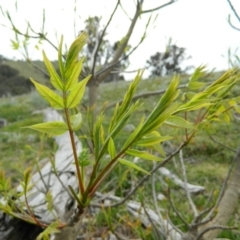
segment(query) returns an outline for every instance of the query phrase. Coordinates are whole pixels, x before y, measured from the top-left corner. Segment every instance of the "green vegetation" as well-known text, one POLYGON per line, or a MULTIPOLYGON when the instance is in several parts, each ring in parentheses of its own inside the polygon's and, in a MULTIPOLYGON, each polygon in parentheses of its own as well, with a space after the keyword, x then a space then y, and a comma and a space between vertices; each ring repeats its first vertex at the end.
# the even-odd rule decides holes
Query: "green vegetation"
MULTIPOLYGON (((41 122, 42 115, 31 115, 37 107, 42 108, 47 107, 42 100, 36 101, 36 93, 33 92, 29 94, 16 97, 1 98, 0 110, 1 116, 7 119, 9 123, 6 127, 0 129, 1 168, 16 181, 22 176, 22 170, 31 163, 36 160, 36 156, 41 159, 45 157, 50 156, 53 151, 53 141, 29 130, 24 130, 19 127, 34 124, 41 122), (41 150, 39 153, 39 146, 41 146, 41 150)), ((221 185, 227 174, 229 165, 232 161, 234 153, 224 148, 212 140, 205 131, 193 138, 192 144, 186 147, 184 151, 184 156, 186 159, 186 164, 188 179, 189 183, 205 186, 207 191, 192 198, 200 210, 206 203, 211 191, 219 192, 221 185)), ((92 231, 102 230, 102 236, 104 236, 105 228, 111 226, 110 230, 114 232, 120 232, 128 234, 128 236, 145 236, 145 239, 153 239, 152 230, 148 228, 144 230, 141 227, 141 223, 135 219, 127 212, 123 206, 111 209, 106 209, 100 212, 96 220, 88 222, 88 228, 92 231)), ((123 197, 131 186, 130 181, 135 181, 144 174, 133 170, 120 164, 109 177, 112 183, 103 189, 107 192, 111 191, 114 186, 116 195, 123 197)), ((224 122, 212 124, 209 131, 216 140, 229 147, 236 149, 238 145, 239 132, 237 120, 233 120, 230 125, 224 122)), ((116 83, 101 84, 99 103, 102 105, 121 99, 129 86, 130 82, 120 82, 116 83), (114 91, 117 83, 118 91, 114 91)), ((173 183, 167 181, 171 189, 171 194, 175 204, 179 210, 185 214, 185 218, 190 220, 191 216, 188 212, 188 206, 184 191, 173 183)), ((157 79, 141 81, 136 94, 158 89, 165 89, 171 79, 169 78, 160 78, 157 79)), ((146 115, 150 112, 159 100, 159 96, 152 96, 144 99, 144 103, 138 111, 134 118, 131 118, 129 124, 137 125, 141 116, 146 115)), ((148 205, 154 205, 148 196, 152 194, 151 189, 151 180, 141 189, 142 195, 136 194, 136 200, 142 199, 148 205)), ((181 167, 177 160, 166 165, 168 168, 179 176, 182 177, 181 167)), ((125 128, 117 140, 120 147, 125 142, 130 132, 125 128)), ((152 163, 145 161, 138 164, 145 169, 150 171, 152 167, 152 163)), ((176 225, 181 225, 181 221, 175 216, 174 212, 170 212, 170 217, 176 225)), ((157 192, 166 192, 166 187, 158 182, 156 185, 157 192)), ((224 237, 233 237, 239 236, 229 231, 224 231, 221 236, 224 237)), ((106 127, 111 117, 112 109, 106 110, 106 127)), ((210 82, 221 74, 214 73, 204 80, 210 82)), ((173 142, 175 146, 183 139, 181 133, 173 142)), ((166 200, 159 204, 162 208, 170 207, 166 200)), ((186 83, 187 76, 183 76, 182 83, 186 83)), ((238 92, 238 86, 234 91, 234 93, 238 92)))

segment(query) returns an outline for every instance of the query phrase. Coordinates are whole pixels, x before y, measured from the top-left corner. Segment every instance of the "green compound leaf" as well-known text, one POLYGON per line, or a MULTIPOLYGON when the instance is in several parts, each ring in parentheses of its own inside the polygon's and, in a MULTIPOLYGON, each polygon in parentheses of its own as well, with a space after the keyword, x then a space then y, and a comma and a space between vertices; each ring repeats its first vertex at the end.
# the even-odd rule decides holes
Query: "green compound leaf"
POLYGON ((51 106, 52 107, 56 109, 63 109, 64 107, 64 105, 62 97, 47 87, 43 85, 38 83, 34 80, 31 77, 30 79, 35 86, 40 95, 48 102, 51 106))
POLYGON ((44 51, 43 52, 43 57, 44 63, 49 73, 50 77, 51 84, 57 89, 62 91, 63 89, 63 84, 61 79, 54 68, 52 64, 47 57, 44 51))
POLYGON ((74 131, 79 130, 81 128, 82 122, 82 115, 83 114, 79 113, 75 115, 72 115, 70 118, 70 120, 71 126, 74 131))
POLYGON ((92 75, 88 75, 84 80, 80 81, 70 93, 67 98, 67 108, 73 108, 77 106, 80 102, 82 98, 85 91, 85 88, 87 83, 91 76, 92 75))
POLYGON ((45 123, 42 123, 29 126, 23 128, 28 128, 39 131, 40 132, 48 134, 54 136, 60 135, 66 132, 68 129, 67 125, 63 122, 49 122, 45 123))
POLYGON ((129 161, 124 159, 119 158, 118 160, 120 163, 132 168, 137 169, 135 170, 141 171, 145 173, 150 175, 150 173, 142 168, 138 166, 132 162, 129 161))

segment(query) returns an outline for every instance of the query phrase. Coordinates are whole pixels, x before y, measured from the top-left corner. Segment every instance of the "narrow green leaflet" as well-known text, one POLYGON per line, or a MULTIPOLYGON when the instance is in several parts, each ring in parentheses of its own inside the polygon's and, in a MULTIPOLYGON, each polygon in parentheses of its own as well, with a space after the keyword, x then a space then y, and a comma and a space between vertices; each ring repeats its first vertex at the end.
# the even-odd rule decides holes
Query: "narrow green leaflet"
POLYGON ((53 201, 52 195, 50 191, 49 190, 45 196, 45 200, 47 204, 47 209, 50 211, 52 211, 54 206, 53 201))
POLYGON ((188 102, 180 106, 175 113, 175 114, 179 112, 186 111, 191 111, 205 107, 208 107, 213 104, 212 102, 211 104, 210 99, 201 99, 199 100, 191 100, 188 102))
MULTIPOLYGON (((192 88, 189 86, 194 82, 198 82, 199 79, 203 77, 206 73, 205 69, 207 68, 205 66, 201 66, 197 68, 196 69, 189 79, 189 83, 188 88, 192 88)), ((193 87, 192 89, 194 89, 193 87)))
POLYGON ((72 129, 75 131, 80 129, 82 124, 82 114, 80 113, 73 115, 70 117, 70 121, 72 129))
POLYGON ((66 132, 68 129, 67 125, 63 122, 45 122, 47 123, 42 123, 29 126, 23 128, 28 128, 39 131, 40 132, 48 134, 54 136, 60 135, 66 132))
POLYGON ((77 106, 80 102, 82 98, 85 91, 85 88, 88 81, 91 77, 91 75, 88 75, 84 80, 80 81, 70 93, 67 98, 67 108, 73 108, 77 106))
POLYGON ((80 61, 76 62, 73 68, 72 69, 68 69, 68 71, 66 71, 65 75, 67 80, 65 88, 65 91, 69 91, 73 89, 77 84, 79 79, 78 79, 82 69, 82 66, 84 59, 83 57, 80 61))
POLYGON ((195 126, 191 123, 180 117, 176 116, 170 116, 164 124, 174 127, 181 128, 195 129, 195 126))
POLYGON ((51 106, 52 107, 56 109, 63 109, 64 107, 64 105, 62 97, 47 87, 43 85, 38 83, 34 80, 31 77, 30 79, 35 86, 40 95, 48 102, 51 106))
POLYGON ((193 90, 197 90, 205 86, 207 84, 203 82, 190 82, 188 86, 188 89, 193 90))
POLYGON ((160 161, 163 159, 161 158, 160 158, 149 153, 144 151, 140 151, 135 149, 128 149, 126 152, 126 153, 135 157, 137 157, 148 160, 156 161, 160 161))
POLYGON ((74 41, 70 47, 69 51, 67 55, 66 64, 66 71, 67 71, 73 67, 78 60, 79 54, 79 53, 87 41, 88 36, 87 35, 86 33, 81 33, 78 38, 74 41))
POLYGON ((61 75, 64 80, 65 78, 65 68, 63 62, 62 50, 63 40, 63 36, 61 36, 61 38, 58 50, 58 64, 61 75))
POLYGON ((101 124, 100 129, 99 135, 100 137, 101 143, 103 144, 105 140, 105 134, 103 126, 101 124))
POLYGON ((151 121, 149 121, 149 117, 144 123, 144 127, 143 125, 141 132, 139 132, 143 135, 150 133, 160 127, 169 117, 175 113, 179 106, 179 103, 177 102, 175 102, 166 109, 160 114, 151 119, 151 121))
POLYGON ((116 120, 117 120, 126 112, 130 105, 132 101, 132 99, 136 91, 139 81, 140 81, 143 74, 143 71, 138 71, 138 72, 135 78, 131 83, 125 95, 124 96, 123 101, 118 110, 117 117, 116 115, 116 120))
POLYGON ((134 163, 124 159, 120 158, 118 160, 120 163, 132 168, 137 169, 135 170, 141 171, 145 173, 150 175, 150 173, 144 169, 138 166, 134 163))
POLYGON ((144 135, 152 131, 160 126, 169 116, 173 114, 173 113, 176 109, 177 103, 173 104, 171 103, 178 97, 179 92, 177 89, 179 82, 180 81, 178 76, 174 76, 168 88, 159 101, 154 109, 151 113, 146 120, 144 124, 144 127, 142 128, 140 133, 144 135))
POLYGON ((113 159, 115 157, 116 153, 115 145, 113 140, 114 139, 110 138, 108 144, 108 151, 110 155, 111 159, 113 159))
POLYGON ((151 136, 153 137, 149 137, 143 138, 135 143, 137 144, 135 145, 142 146, 151 146, 155 144, 158 144, 165 141, 172 139, 172 137, 168 136, 151 136))
POLYGON ((63 84, 61 79, 54 68, 52 64, 47 57, 44 51, 43 52, 43 57, 44 63, 47 69, 49 74, 50 74, 50 79, 51 83, 55 88, 59 90, 63 90, 63 84))
POLYGON ((144 122, 144 118, 143 116, 139 124, 131 134, 126 141, 122 148, 123 149, 127 146, 134 142, 134 140, 135 142, 138 136, 138 134, 141 130, 144 122))
POLYGON ((102 124, 103 122, 103 114, 102 114, 98 115, 98 116, 94 125, 93 132, 94 149, 94 154, 96 159, 98 159, 99 152, 101 144, 101 140, 100 136, 101 132, 101 128, 103 128, 102 124))

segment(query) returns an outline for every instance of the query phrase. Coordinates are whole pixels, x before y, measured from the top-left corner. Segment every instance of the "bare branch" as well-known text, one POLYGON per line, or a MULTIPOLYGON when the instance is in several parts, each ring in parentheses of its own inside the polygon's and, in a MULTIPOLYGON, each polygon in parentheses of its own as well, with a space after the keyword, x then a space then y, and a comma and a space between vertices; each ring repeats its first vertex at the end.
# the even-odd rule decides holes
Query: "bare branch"
MULTIPOLYGON (((117 9, 119 4, 120 4, 120 0, 118 0, 116 5, 106 25, 99 39, 99 40, 98 44, 96 41, 96 45, 94 46, 97 46, 95 50, 94 48, 93 55, 93 59, 92 68, 91 72, 93 76, 94 74, 94 72, 97 58, 97 54, 101 44, 104 36, 108 27, 111 22, 114 15, 117 9)), ((96 40, 97 42, 98 41, 98 37, 97 36, 96 40)))
MULTIPOLYGON (((27 38, 38 39, 42 39, 48 42, 54 49, 58 51, 58 47, 52 43, 52 41, 48 39, 44 33, 44 32, 37 33, 31 26, 29 22, 28 23, 28 28, 35 34, 37 35, 33 36, 35 35, 31 35, 21 32, 14 24, 9 13, 10 12, 7 12, 7 16, 12 26, 12 30, 18 34, 27 38)), ((43 14, 43 25, 45 21, 45 14, 43 14)), ((44 28, 44 26, 42 26, 42 31, 44 28)))
MULTIPOLYGON (((228 3, 231 9, 238 21, 240 24, 240 17, 233 5, 231 1, 232 0, 227 0, 228 3)), ((240 31, 240 28, 237 27, 232 24, 231 20, 231 16, 229 14, 228 21, 230 26, 234 29, 238 31, 240 31)))
POLYGON ((169 2, 164 4, 152 9, 144 10, 141 12, 142 14, 146 13, 153 12, 160 9, 172 4, 176 2, 178 0, 173 0, 169 1, 169 2))
POLYGON ((207 132, 208 135, 210 139, 214 142, 227 149, 231 151, 236 153, 237 151, 234 149, 227 146, 222 143, 218 142, 214 137, 207 132))
POLYGON ((183 217, 179 211, 178 211, 173 203, 171 196, 171 193, 169 188, 168 191, 168 198, 170 205, 171 206, 173 210, 180 219, 187 227, 189 229, 190 226, 187 222, 183 217))
POLYGON ((231 4, 231 0, 227 0, 227 3, 228 1, 230 8, 231 6, 231 9, 233 12, 235 16, 238 20, 240 23, 240 17, 234 7, 232 3, 231 4))
MULTIPOLYGON (((166 91, 166 89, 163 90, 155 91, 143 93, 135 95, 132 99, 132 100, 136 100, 140 98, 144 98, 156 95, 160 95, 165 93, 166 91)), ((121 104, 123 100, 121 100, 110 104, 105 107, 105 111, 106 110, 113 107, 118 103, 119 104, 121 104)), ((185 88, 188 86, 185 84, 181 84, 183 85, 179 85, 178 88, 179 89, 185 88)))
MULTIPOLYGON (((155 178, 156 173, 153 173, 152 176, 152 193, 154 205, 158 215, 159 219, 163 220, 162 219, 162 215, 161 215, 159 207, 157 202, 156 189, 156 176, 155 178)), ((156 162, 153 163, 153 168, 157 167, 156 166, 156 162)))
POLYGON ((112 60, 111 61, 106 68, 102 69, 102 74, 99 74, 98 72, 97 81, 101 82, 109 73, 111 69, 112 68, 108 66, 112 66, 116 65, 116 62, 118 62, 124 51, 127 45, 132 34, 137 21, 139 16, 140 16, 141 12, 142 3, 140 2, 138 2, 136 7, 136 11, 134 15, 133 19, 130 25, 126 35, 125 35, 123 43, 121 44, 115 53, 112 60))
POLYGON ((232 227, 217 225, 219 226, 211 226, 207 228, 206 228, 198 234, 197 238, 196 239, 196 240, 200 240, 203 235, 207 232, 215 229, 228 230, 238 229, 236 227, 232 227))
POLYGON ((182 166, 182 170, 184 182, 185 187, 184 187, 186 192, 187 198, 191 207, 195 217, 198 216, 198 212, 196 207, 193 201, 192 200, 190 193, 188 189, 187 182, 186 170, 183 158, 182 150, 180 150, 179 154, 181 166, 182 166))
POLYGON ((240 31, 240 28, 238 28, 233 25, 231 21, 231 16, 229 14, 228 21, 229 25, 234 29, 238 31, 240 31))
POLYGON ((160 231, 159 230, 154 223, 145 206, 143 200, 141 203, 144 210, 144 212, 146 215, 148 219, 148 220, 151 224, 153 228, 155 234, 158 239, 160 238, 160 234, 161 234, 165 235, 163 236, 166 237, 165 234, 164 234, 160 231))
POLYGON ((35 64, 29 59, 26 59, 29 64, 36 69, 42 73, 46 76, 50 77, 50 75, 44 70, 35 64))

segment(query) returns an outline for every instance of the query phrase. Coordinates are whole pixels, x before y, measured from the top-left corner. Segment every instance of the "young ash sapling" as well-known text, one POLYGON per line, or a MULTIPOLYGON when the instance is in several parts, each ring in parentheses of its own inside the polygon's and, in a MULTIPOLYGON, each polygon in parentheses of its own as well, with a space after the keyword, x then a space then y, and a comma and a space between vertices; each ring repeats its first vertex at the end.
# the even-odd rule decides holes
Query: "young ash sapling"
MULTIPOLYGON (((147 160, 161 162, 162 166, 172 158, 166 155, 162 148, 161 143, 174 137, 175 136, 162 136, 158 130, 163 124, 172 127, 185 129, 185 138, 179 149, 179 150, 189 143, 198 130, 205 128, 209 123, 223 116, 224 118, 227 111, 232 108, 238 110, 237 105, 238 98, 229 98, 228 93, 238 80, 238 75, 235 70, 229 70, 220 78, 210 84, 199 81, 204 72, 204 67, 199 67, 190 78, 185 91, 182 96, 183 102, 178 98, 180 91, 178 88, 180 79, 175 75, 162 97, 148 116, 143 116, 140 120, 134 131, 130 134, 122 146, 116 146, 117 138, 132 115, 141 105, 140 101, 133 102, 132 99, 136 91, 137 86, 144 72, 140 71, 130 85, 121 103, 116 105, 107 130, 103 127, 104 117, 104 113, 98 114, 91 130, 92 134, 93 150, 93 160, 90 161, 88 153, 85 148, 78 156, 75 144, 74 136, 74 132, 80 129, 83 121, 88 121, 88 119, 83 119, 81 113, 76 110, 82 99, 87 84, 91 77, 89 76, 79 82, 79 76, 81 72, 84 58, 79 59, 79 54, 87 40, 87 35, 82 33, 71 45, 65 58, 62 53, 63 38, 61 38, 58 53, 58 61, 60 72, 60 76, 56 71, 44 52, 43 53, 43 59, 50 76, 50 81, 56 92, 32 79, 31 80, 41 96, 55 109, 62 110, 65 117, 65 122, 49 122, 32 125, 27 127, 52 136, 60 135, 68 131, 70 137, 79 191, 75 191, 72 186, 68 186, 69 190, 77 204, 77 209, 75 212, 74 221, 78 221, 79 217, 84 213, 84 209, 90 204, 91 200, 99 187, 119 163, 147 174, 151 174, 133 162, 128 160, 128 156, 132 156, 147 160), (187 116, 187 112, 195 110, 204 110, 199 112, 197 119, 192 122, 188 121, 187 116), (88 177, 86 177, 85 169, 88 165, 92 165, 92 169, 88 177), (110 155, 110 160, 104 165, 102 160, 106 155, 110 155), (178 113, 185 113, 185 118, 179 117, 178 113), (148 149, 156 151, 155 155, 149 152, 148 149)), ((24 198, 29 215, 28 219, 22 218, 19 214, 14 216, 41 226, 47 229, 38 237, 40 239, 70 223, 54 223, 48 225, 38 220, 27 203, 27 197, 24 198)), ((29 177, 29 171, 26 171, 24 183, 24 193, 25 197, 28 187, 29 177)), ((47 195, 49 211, 51 211, 51 195, 47 195)), ((0 209, 4 211, 4 206, 1 204, 0 209)), ((9 210, 8 213, 14 212, 9 210)))

